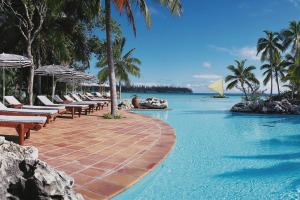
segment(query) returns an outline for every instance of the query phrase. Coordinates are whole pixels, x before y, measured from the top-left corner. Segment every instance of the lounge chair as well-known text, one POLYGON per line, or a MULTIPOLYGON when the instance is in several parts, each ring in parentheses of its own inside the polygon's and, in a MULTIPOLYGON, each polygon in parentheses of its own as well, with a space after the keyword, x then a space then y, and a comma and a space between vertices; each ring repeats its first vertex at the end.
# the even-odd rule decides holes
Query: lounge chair
POLYGON ((70 104, 85 105, 89 105, 89 107, 92 111, 93 113, 95 107, 96 111, 99 109, 100 111, 101 106, 103 109, 103 107, 100 102, 84 101, 80 99, 76 94, 75 96, 77 97, 75 99, 73 93, 72 95, 71 93, 72 97, 68 96, 70 95, 64 95, 64 97, 65 99, 70 101, 76 99, 74 100, 76 101, 70 104), (74 99, 71 98, 73 97, 74 99))
POLYGON ((86 92, 86 95, 92 98, 95 97, 92 93, 86 92))
MULTIPOLYGON (((63 105, 65 106, 66 110, 71 112, 72 118, 73 119, 74 119, 75 113, 75 112, 79 112, 78 113, 79 118, 81 116, 81 112, 84 111, 86 116, 89 109, 89 107, 85 105, 77 105, 71 104, 73 105, 67 104, 63 105)), ((46 96, 41 95, 37 96, 37 97, 41 103, 47 106, 56 107, 61 106, 61 104, 55 104, 49 100, 46 96)))
POLYGON ((85 99, 87 100, 83 101, 82 101, 79 96, 75 94, 71 94, 74 99, 78 102, 90 102, 97 103, 97 104, 100 110, 100 106, 103 110, 104 105, 109 103, 108 102, 108 101, 104 99, 92 98, 91 98, 86 95, 79 95, 81 96, 85 99))
POLYGON ((99 98, 104 98, 102 94, 99 92, 95 92, 95 96, 99 98))
POLYGON ((0 115, 0 127, 10 127, 15 128, 19 136, 19 143, 20 145, 24 145, 24 142, 25 138, 28 139, 30 138, 30 132, 31 130, 35 130, 37 131, 41 129, 45 124, 47 120, 47 117, 41 116, 27 116, 26 118, 22 116, 14 116, 0 115))
POLYGON ((53 97, 54 101, 60 104, 68 104, 74 102, 72 99, 72 101, 66 100, 61 99, 59 95, 54 95, 53 97))
POLYGON ((43 116, 47 117, 47 123, 50 123, 50 121, 52 118, 54 121, 59 114, 57 110, 39 110, 25 109, 9 108, 5 106, 5 105, 0 102, 0 115, 4 115, 21 116, 43 116))
POLYGON ((57 107, 45 106, 38 106, 24 105, 19 102, 14 96, 4 96, 4 98, 8 103, 7 107, 12 108, 19 108, 30 109, 47 110, 57 110, 58 112, 58 113, 62 114, 66 112, 65 106, 62 105, 57 107))

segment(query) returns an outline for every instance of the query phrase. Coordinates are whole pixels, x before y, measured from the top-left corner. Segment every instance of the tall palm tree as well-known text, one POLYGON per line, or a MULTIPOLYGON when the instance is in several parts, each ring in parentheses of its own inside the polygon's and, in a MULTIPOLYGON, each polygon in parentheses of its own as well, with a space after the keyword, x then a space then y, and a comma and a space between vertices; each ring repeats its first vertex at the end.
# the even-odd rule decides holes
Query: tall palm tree
MULTIPOLYGON (((116 82, 115 84, 115 69, 113 59, 112 41, 111 36, 111 0, 105 0, 106 24, 106 29, 107 51, 108 60, 109 74, 109 80, 111 96, 111 115, 117 115, 118 110, 117 107, 116 82)), ((139 6, 140 12, 145 16, 146 23, 149 28, 151 25, 150 14, 145 0, 112 0, 113 4, 117 7, 120 13, 125 12, 129 22, 132 24, 134 35, 136 35, 136 30, 135 21, 132 9, 133 5, 139 6)), ((182 6, 179 0, 154 0, 154 2, 158 2, 164 7, 168 8, 172 14, 179 16, 183 11, 182 6)))
POLYGON ((226 68, 229 69, 233 74, 234 75, 229 75, 225 77, 225 82, 231 82, 227 85, 226 90, 231 89, 235 87, 239 88, 238 84, 240 84, 242 92, 245 94, 245 98, 247 102, 248 100, 247 92, 246 90, 246 86, 252 90, 253 90, 253 85, 259 85, 259 82, 252 71, 255 69, 256 69, 256 67, 251 65, 251 66, 246 67, 245 64, 246 60, 239 61, 235 60, 236 64, 237 62, 237 67, 232 66, 234 65, 230 65, 226 68))
POLYGON ((270 75, 271 85, 270 97, 270 101, 272 101, 273 85, 273 80, 274 64, 276 61, 276 56, 281 54, 279 53, 284 50, 284 48, 280 43, 280 38, 279 34, 275 32, 265 31, 263 32, 267 35, 266 36, 265 38, 259 38, 257 45, 257 53, 258 55, 261 51, 262 53, 261 58, 261 62, 268 61, 270 65, 270 69, 271 71, 270 75))
MULTIPOLYGON (((117 80, 118 78, 119 86, 119 98, 121 98, 121 82, 124 81, 126 85, 130 85, 130 81, 129 74, 130 74, 134 76, 140 77, 140 68, 136 65, 141 65, 141 61, 138 58, 132 57, 132 54, 135 49, 135 48, 132 49, 127 52, 123 55, 124 48, 126 41, 127 40, 123 37, 124 38, 116 38, 113 48, 114 50, 114 63, 116 75, 117 80)), ((97 67, 99 67, 103 69, 98 73, 98 77, 101 83, 107 80, 109 75, 108 62, 108 61, 107 57, 102 57, 104 58, 97 63, 97 67)))
POLYGON ((292 46, 291 53, 294 53, 294 56, 298 55, 299 51, 300 37, 300 19, 298 22, 294 20, 289 23, 289 28, 287 29, 283 29, 280 33, 283 39, 283 44, 284 48, 288 48, 291 44, 292 46))

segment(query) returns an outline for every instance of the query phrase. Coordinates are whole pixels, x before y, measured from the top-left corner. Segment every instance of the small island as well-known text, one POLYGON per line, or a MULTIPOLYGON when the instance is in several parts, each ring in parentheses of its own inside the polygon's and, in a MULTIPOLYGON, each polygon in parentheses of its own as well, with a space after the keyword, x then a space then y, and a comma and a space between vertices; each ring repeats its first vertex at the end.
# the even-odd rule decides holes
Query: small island
POLYGON ((192 89, 184 87, 166 86, 147 86, 143 85, 139 86, 131 85, 133 86, 122 86, 122 92, 135 93, 174 93, 189 94, 193 93, 192 89))
POLYGON ((298 100, 292 100, 284 99, 280 101, 259 100, 255 101, 248 101, 235 104, 231 109, 232 112, 243 112, 251 113, 272 114, 292 114, 299 115, 300 113, 300 101, 298 100))

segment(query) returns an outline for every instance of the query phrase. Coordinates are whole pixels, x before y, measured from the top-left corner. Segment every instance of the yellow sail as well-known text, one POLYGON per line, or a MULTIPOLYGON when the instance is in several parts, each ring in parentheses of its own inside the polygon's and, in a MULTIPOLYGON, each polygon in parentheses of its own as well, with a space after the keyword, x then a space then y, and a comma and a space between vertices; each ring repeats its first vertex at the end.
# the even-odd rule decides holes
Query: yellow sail
POLYGON ((209 85, 208 88, 218 93, 222 96, 224 95, 223 85, 223 81, 224 80, 220 79, 215 82, 209 85))

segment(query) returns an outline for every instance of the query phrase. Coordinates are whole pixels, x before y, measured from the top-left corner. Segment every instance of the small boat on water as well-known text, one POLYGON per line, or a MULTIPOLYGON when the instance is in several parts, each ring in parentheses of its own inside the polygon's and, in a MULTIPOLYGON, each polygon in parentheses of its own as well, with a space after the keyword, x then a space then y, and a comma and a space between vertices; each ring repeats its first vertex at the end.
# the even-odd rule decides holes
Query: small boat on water
POLYGON ((208 88, 218 93, 219 95, 210 96, 213 98, 229 98, 224 95, 223 83, 223 79, 220 79, 216 81, 209 85, 208 88))

